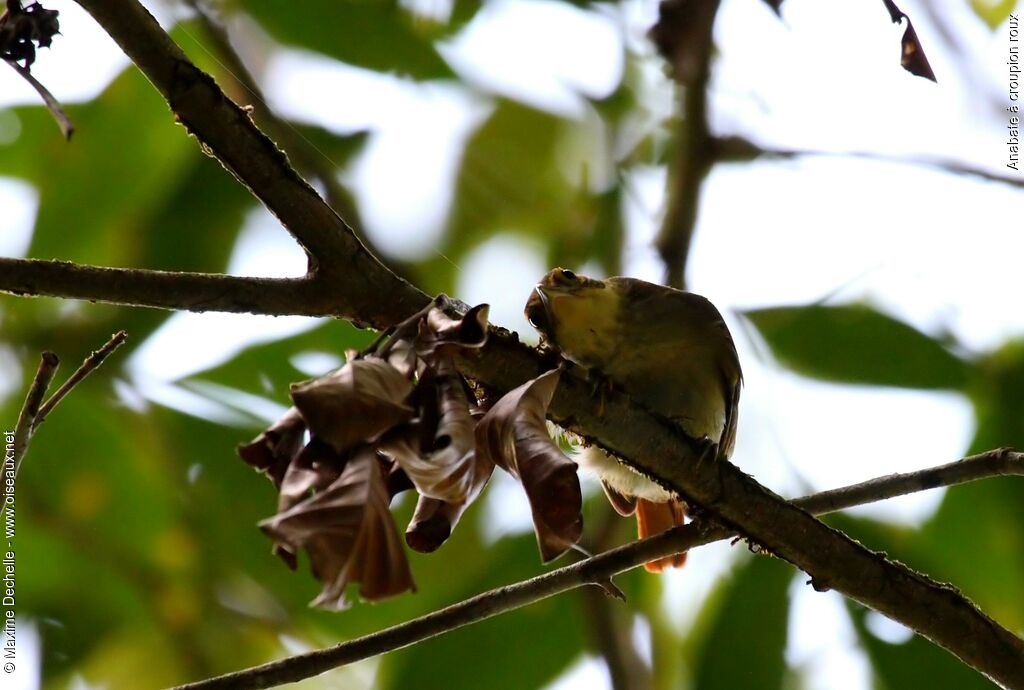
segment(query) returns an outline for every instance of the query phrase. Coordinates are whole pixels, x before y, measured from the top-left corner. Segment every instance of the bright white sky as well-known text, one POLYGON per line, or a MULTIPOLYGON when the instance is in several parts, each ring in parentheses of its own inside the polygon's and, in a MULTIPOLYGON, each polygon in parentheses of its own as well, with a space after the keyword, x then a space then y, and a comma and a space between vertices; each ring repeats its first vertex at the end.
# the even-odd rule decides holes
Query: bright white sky
MULTIPOLYGON (((973 433, 970 405, 958 395, 823 384, 801 378, 776 367, 734 313, 750 307, 866 299, 929 333, 950 332, 970 351, 982 352, 1024 332, 1024 310, 1019 309, 1019 257, 1024 255, 1019 189, 916 167, 839 156, 721 166, 707 179, 691 262, 691 285, 728 313, 746 372, 736 462, 775 490, 792 495, 951 461, 963 453, 973 433)), ((622 78, 621 45, 640 46, 657 3, 633 0, 619 13, 607 7, 590 13, 554 1, 493 1, 464 32, 441 47, 445 59, 474 88, 381 76, 298 51, 277 51, 263 76, 270 104, 284 114, 341 131, 372 130, 366 152, 346 174, 357 190, 362 215, 375 244, 406 259, 430 255, 444 222, 461 144, 490 111, 492 94, 509 95, 580 122, 581 138, 596 139, 585 97, 609 94, 622 78)), ((1004 31, 991 32, 972 15, 966 1, 941 4, 956 30, 960 54, 951 53, 919 3, 903 0, 939 79, 938 85, 911 76, 898 67, 900 28, 891 24, 881 3, 827 3, 787 0, 780 23, 760 0, 726 0, 715 31, 720 52, 711 98, 714 129, 755 139, 767 147, 872 152, 911 158, 950 158, 1004 174, 1004 31)), ((186 392, 172 381, 218 362, 252 342, 298 332, 314 323, 310 319, 179 314, 132 358, 133 386, 151 400, 233 424, 247 423, 224 391, 186 392), (205 333, 200 350, 192 334, 205 333)), ((795 584, 789 659, 808 670, 811 688, 868 688, 871 680, 839 600, 795 584)), ((46 5, 61 11, 62 34, 51 51, 42 51, 33 71, 64 103, 93 98, 128 61, 74 2, 53 0, 46 5)), ((489 301, 494 322, 530 334, 520 310, 535 280, 546 271, 540 247, 527 245, 510 233, 494 237, 461 262, 458 296, 469 302, 489 301)), ((650 246, 664 200, 664 170, 632 170, 626 272, 656 281, 663 270, 650 246)), ((302 255, 266 212, 250 217, 229 270, 237 274, 299 275, 305 266, 302 255)), ((667 574, 669 606, 681 627, 693 622, 699 603, 733 560, 727 547, 698 549, 685 572, 667 574)), ((37 200, 31 186, 0 179, 0 199, 9 225, 0 236, 0 255, 22 255, 28 246, 37 200)), ((497 482, 487 499, 496 534, 529 528, 529 512, 521 494, 497 482)), ((936 508, 939 491, 864 508, 861 513, 916 525, 936 508)), ((654 58, 645 73, 647 97, 655 114, 671 107, 671 89, 654 58)), ((12 71, 0 73, 0 105, 37 102, 35 94, 12 71)), ((599 665, 585 660, 556 688, 597 688, 607 681, 599 665)), ((246 406, 270 419, 283 401, 248 401, 246 406)), ((0 111, 0 140, 17 137, 17 123, 0 111)), ((881 617, 872 627, 885 639, 899 639, 900 632, 881 617)), ((267 40, 252 26, 236 25, 247 39, 267 40)), ((27 673, 19 687, 34 688, 37 680, 27 673)))

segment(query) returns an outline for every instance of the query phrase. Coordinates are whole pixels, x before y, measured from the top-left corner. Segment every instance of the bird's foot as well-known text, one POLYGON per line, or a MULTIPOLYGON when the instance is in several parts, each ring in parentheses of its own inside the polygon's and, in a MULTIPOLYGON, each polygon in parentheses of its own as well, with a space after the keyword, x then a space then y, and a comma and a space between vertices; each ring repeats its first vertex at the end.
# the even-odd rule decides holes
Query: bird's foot
POLYGON ((607 398, 615 389, 613 382, 604 374, 598 370, 587 368, 586 373, 587 380, 592 384, 591 393, 591 397, 596 397, 598 401, 598 417, 604 418, 607 406, 607 398))

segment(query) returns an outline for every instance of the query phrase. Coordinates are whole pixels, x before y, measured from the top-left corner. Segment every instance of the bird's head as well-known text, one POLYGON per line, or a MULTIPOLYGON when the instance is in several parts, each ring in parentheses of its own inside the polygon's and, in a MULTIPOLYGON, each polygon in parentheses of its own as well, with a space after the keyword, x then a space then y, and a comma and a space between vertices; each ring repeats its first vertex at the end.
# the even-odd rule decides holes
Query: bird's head
POLYGON ((563 351, 566 356, 584 364, 602 359, 608 351, 608 339, 616 327, 622 296, 609 282, 578 275, 568 269, 556 268, 544 276, 531 293, 525 308, 525 314, 530 323, 538 330, 549 344, 563 351))

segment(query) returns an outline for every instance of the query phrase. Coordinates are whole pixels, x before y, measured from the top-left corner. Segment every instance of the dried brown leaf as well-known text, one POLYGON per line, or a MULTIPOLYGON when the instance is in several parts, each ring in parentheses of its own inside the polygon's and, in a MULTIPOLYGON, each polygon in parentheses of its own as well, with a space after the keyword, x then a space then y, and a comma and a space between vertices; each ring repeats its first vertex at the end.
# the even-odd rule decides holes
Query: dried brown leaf
POLYGON ((285 512, 315 493, 323 490, 339 477, 344 467, 345 459, 326 443, 314 437, 294 459, 288 467, 279 488, 278 513, 285 512))
POLYGON ((343 452, 365 442, 371 442, 388 429, 412 417, 413 411, 406 401, 413 389, 412 383, 398 370, 384 360, 373 357, 349 362, 336 371, 318 378, 290 386, 292 400, 306 421, 313 435, 327 442, 338 452, 343 452))
POLYGON ((937 79, 932 69, 911 21, 908 16, 907 27, 901 40, 901 66, 912 74, 937 82, 937 79))
POLYGON ((481 304, 470 308, 462 318, 453 318, 439 308, 432 308, 420 322, 418 332, 415 339, 415 350, 420 357, 430 360, 437 357, 450 356, 456 352, 479 349, 486 343, 488 331, 488 318, 489 305, 481 304))
POLYGON ((389 498, 375 450, 363 446, 348 460, 340 476, 327 488, 284 512, 261 522, 259 527, 284 549, 293 553, 303 547, 309 554, 313 573, 325 586, 312 605, 335 609, 347 608, 345 589, 351 583, 360 583, 360 597, 371 602, 415 589, 407 559, 389 510, 389 498))
POLYGON ((306 423, 296 408, 291 407, 283 417, 249 443, 238 447, 236 451, 245 462, 268 476, 276 487, 280 488, 283 479, 290 464, 299 453, 303 445, 306 423))
POLYGON ((894 0, 882 0, 893 23, 900 23, 904 18, 908 22, 901 41, 901 66, 912 74, 937 82, 937 80, 914 28, 911 19, 896 4, 894 0))
POLYGON ((559 370, 552 370, 506 394, 488 412, 476 427, 477 455, 502 467, 520 479, 529 499, 542 559, 546 562, 562 554, 577 542, 582 532, 582 499, 576 464, 564 455, 548 435, 545 416, 558 382, 559 370))
POLYGON ((434 375, 428 379, 429 387, 426 394, 437 398, 431 402, 437 409, 436 430, 425 454, 422 450, 419 429, 410 426, 410 432, 402 437, 385 440, 380 448, 400 465, 421 495, 451 503, 464 503, 475 481, 474 472, 477 464, 474 458, 474 423, 462 380, 450 359, 445 358, 438 362, 434 375))

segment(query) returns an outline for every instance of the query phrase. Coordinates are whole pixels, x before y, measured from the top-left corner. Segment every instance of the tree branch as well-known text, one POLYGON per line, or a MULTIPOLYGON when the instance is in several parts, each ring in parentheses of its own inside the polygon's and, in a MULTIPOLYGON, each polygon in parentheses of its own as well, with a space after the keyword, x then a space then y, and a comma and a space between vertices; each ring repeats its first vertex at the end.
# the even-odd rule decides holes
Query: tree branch
MULTIPOLYGON (((685 498, 692 505, 809 573, 817 586, 833 588, 921 633, 989 676, 1010 686, 1024 687, 1024 643, 975 608, 953 588, 944 586, 870 551, 773 494, 728 462, 708 462, 708 445, 685 436, 680 429, 619 395, 609 396, 600 411, 588 384, 573 376, 565 376, 552 404, 551 417, 576 432, 596 436, 602 446, 685 498)), ((325 311, 378 327, 389 325, 421 308, 428 298, 377 262, 314 191, 290 168, 284 155, 258 130, 243 110, 226 98, 209 76, 198 70, 135 0, 79 0, 164 94, 179 120, 272 210, 314 257, 311 264, 327 295, 312 295, 323 304, 336 298, 345 301, 325 311)), ((545 364, 537 353, 519 343, 513 334, 496 331, 479 358, 460 361, 462 371, 497 389, 508 390, 541 372, 545 364)), ((157 299, 151 294, 132 302, 164 307, 173 306, 171 298, 157 299)), ((212 304, 231 301, 222 293, 209 303, 189 304, 185 308, 215 308, 212 304)), ((300 301, 294 305, 298 313, 310 313, 310 307, 300 301)), ((117 290, 107 290, 109 301, 117 290)))
POLYGON ((713 142, 714 155, 716 162, 750 161, 760 157, 771 159, 789 159, 801 157, 845 157, 930 168, 938 171, 967 176, 1016 187, 1024 187, 1024 178, 1000 174, 985 170, 957 160, 946 158, 910 158, 869 151, 827 151, 803 149, 773 149, 765 148, 743 137, 737 136, 716 138, 713 142))
POLYGON ((295 279, 275 279, 240 277, 217 274, 187 273, 89 266, 60 261, 0 258, 0 291, 27 296, 49 296, 125 305, 203 312, 215 311, 277 315, 295 314, 317 316, 347 313, 351 305, 345 301, 332 300, 334 289, 328 289, 319 274, 295 279))
POLYGON ((33 432, 43 423, 49 414, 73 388, 87 376, 97 369, 109 355, 123 344, 127 337, 127 333, 123 330, 116 333, 98 350, 92 352, 79 367, 38 410, 34 417, 31 428, 33 432))
POLYGON ((707 118, 708 87, 713 46, 712 31, 720 0, 668 0, 661 5, 659 21, 650 33, 662 54, 672 67, 676 81, 682 86, 682 120, 677 128, 675 149, 669 171, 668 198, 665 216, 655 244, 665 267, 665 284, 682 290, 686 287, 685 271, 697 218, 700 189, 715 160, 707 118))
POLYGON ((408 280, 415 278, 414 265, 384 257, 360 226, 358 210, 351 195, 339 183, 337 175, 339 166, 317 147, 289 122, 281 118, 269 105, 262 89, 232 44, 226 25, 212 15, 212 11, 203 0, 187 0, 187 4, 196 12, 199 22, 217 54, 208 52, 232 78, 238 87, 260 105, 251 112, 255 121, 274 141, 279 142, 299 172, 312 177, 322 185, 328 205, 344 219, 348 227, 368 251, 394 273, 408 280))
POLYGON ((14 433, 13 453, 10 459, 15 477, 16 476, 32 436, 45 419, 67 394, 87 376, 100 366, 106 358, 124 342, 127 336, 124 331, 118 331, 110 340, 84 360, 82 365, 68 378, 48 400, 43 400, 59 365, 59 358, 52 352, 47 351, 43 352, 38 370, 28 391, 17 421, 14 433))
POLYGON ((413 313, 428 301, 425 295, 387 269, 362 245, 348 226, 291 167, 285 154, 255 126, 248 113, 228 98, 212 78, 192 64, 146 9, 136 0, 78 0, 79 4, 94 17, 162 94, 179 122, 274 214, 307 251, 311 271, 328 275, 330 279, 325 284, 357 282, 375 287, 360 294, 331 288, 331 297, 344 295, 350 299, 348 316, 362 322, 370 322, 379 301, 389 301, 405 314, 413 313))
MULTIPOLYGON (((594 647, 604 660, 610 678, 612 690, 645 690, 651 687, 651 670, 636 651, 629 627, 628 611, 616 605, 615 597, 606 590, 599 587, 588 587, 580 589, 578 603, 586 620, 587 633, 594 647)), ((604 505, 602 514, 598 524, 589 526, 590 538, 595 552, 602 553, 613 547, 615 536, 626 522, 608 505, 604 505)))
MULTIPOLYGON (((325 649, 290 657, 249 669, 179 686, 173 690, 217 690, 265 688, 301 680, 350 663, 402 648, 469 624, 507 612, 577 587, 605 580, 648 561, 719 540, 734 537, 736 533, 701 522, 694 522, 682 527, 611 550, 594 557, 512 585, 495 589, 419 618, 325 649)), ((793 505, 821 514, 931 488, 953 485, 987 477, 1010 475, 1024 476, 1024 454, 1006 449, 999 449, 919 472, 890 476, 794 500, 793 505)))
POLYGON ((14 70, 34 88, 41 98, 57 124, 66 140, 70 140, 74 130, 73 124, 59 102, 47 88, 32 75, 29 68, 20 66, 16 61, 5 60, 14 70))
MULTIPOLYGON (((12 457, 10 458, 15 476, 16 476, 27 449, 32 434, 34 423, 47 390, 54 376, 59 365, 59 359, 56 354, 47 351, 42 353, 40 362, 37 372, 27 393, 17 421, 14 433, 14 445, 12 457)), ((5 500, 4 506, 8 505, 5 500)), ((5 497, 7 492, 5 487, 5 497)))

